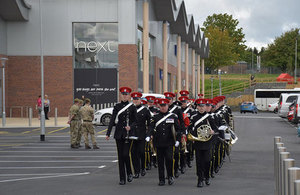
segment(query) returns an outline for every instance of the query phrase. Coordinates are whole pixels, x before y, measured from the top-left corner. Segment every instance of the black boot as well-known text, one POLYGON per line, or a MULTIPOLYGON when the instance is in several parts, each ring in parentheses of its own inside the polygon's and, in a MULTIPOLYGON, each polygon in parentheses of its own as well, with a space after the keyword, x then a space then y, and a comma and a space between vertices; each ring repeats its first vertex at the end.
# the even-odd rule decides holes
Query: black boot
POLYGON ((146 174, 146 170, 144 169, 142 169, 141 174, 141 176, 145 176, 146 174))
POLYGON ((128 183, 129 182, 132 182, 133 178, 132 174, 129 174, 127 178, 128 183))
POLYGON ((174 183, 174 176, 173 178, 172 176, 168 178, 168 184, 171 185, 174 183))
POLYGON ((209 179, 205 179, 205 183, 206 185, 210 185, 210 179, 208 178, 209 179))
POLYGON ((119 185, 125 185, 126 184, 125 180, 120 180, 119 185))
POLYGON ((139 173, 137 173, 132 177, 135 178, 139 178, 139 173))
POLYGON ((90 149, 92 148, 88 145, 85 145, 85 149, 90 149))
POLYGON ((204 186, 203 181, 204 180, 198 179, 197 187, 203 188, 202 187, 204 186))
POLYGON ((160 180, 158 185, 161 186, 165 185, 165 181, 164 180, 160 180))

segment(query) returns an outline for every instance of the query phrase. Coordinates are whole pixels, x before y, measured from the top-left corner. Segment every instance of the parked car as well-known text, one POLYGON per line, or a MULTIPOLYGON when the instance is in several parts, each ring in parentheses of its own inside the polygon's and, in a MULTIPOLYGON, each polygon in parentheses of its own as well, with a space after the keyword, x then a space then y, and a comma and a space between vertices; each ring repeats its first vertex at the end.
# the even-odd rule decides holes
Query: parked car
POLYGON ((268 104, 267 110, 271 112, 277 113, 278 111, 278 101, 268 104))
MULTIPOLYGON (((110 122, 111 116, 112 118, 113 107, 109 107, 111 108, 107 108, 99 110, 95 112, 94 117, 93 124, 96 125, 101 125, 108 126, 110 122)), ((144 93, 143 94, 142 99, 143 99, 147 96, 153 96, 157 98, 165 98, 165 96, 161 94, 144 93)))
POLYGON ((278 115, 283 118, 286 118, 288 114, 289 110, 289 106, 293 103, 292 102, 296 100, 300 94, 283 93, 280 96, 278 106, 278 115))
POLYGON ((253 102, 243 102, 240 106, 240 113, 252 112, 253 114, 256 113, 257 115, 258 111, 258 110, 256 106, 253 102))
POLYGON ((295 112, 297 112, 296 110, 297 100, 293 101, 292 103, 289 107, 289 111, 287 115, 287 118, 289 122, 295 122, 295 117, 296 119, 295 115, 298 114, 295 112))

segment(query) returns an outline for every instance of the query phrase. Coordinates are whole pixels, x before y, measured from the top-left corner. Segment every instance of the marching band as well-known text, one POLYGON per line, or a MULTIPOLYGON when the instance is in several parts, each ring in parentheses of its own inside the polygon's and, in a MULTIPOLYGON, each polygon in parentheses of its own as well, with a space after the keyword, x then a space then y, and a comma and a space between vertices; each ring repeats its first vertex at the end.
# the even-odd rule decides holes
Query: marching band
POLYGON ((211 99, 204 99, 202 94, 198 94, 199 99, 188 99, 189 92, 185 90, 180 91, 180 96, 177 102, 173 99, 177 96, 171 92, 164 92, 165 99, 160 99, 153 96, 147 96, 146 100, 142 100, 142 93, 134 92, 128 87, 120 87, 121 98, 121 102, 115 105, 106 136, 107 141, 109 139, 113 126, 116 126, 114 136, 117 146, 120 182, 120 186, 126 184, 126 174, 128 183, 140 176, 145 176, 147 171, 153 166, 158 168, 160 186, 165 185, 165 178, 170 186, 174 183, 174 178, 179 177, 179 173, 184 174, 187 168, 191 168, 194 155, 196 159, 196 174, 198 178, 197 187, 209 186, 211 181, 210 178, 214 178, 222 166, 226 155, 229 157, 232 144, 236 143, 237 137, 234 132, 234 126, 232 114, 230 107, 225 102, 226 96, 218 96, 211 99), (132 97, 132 103, 128 102, 132 97))

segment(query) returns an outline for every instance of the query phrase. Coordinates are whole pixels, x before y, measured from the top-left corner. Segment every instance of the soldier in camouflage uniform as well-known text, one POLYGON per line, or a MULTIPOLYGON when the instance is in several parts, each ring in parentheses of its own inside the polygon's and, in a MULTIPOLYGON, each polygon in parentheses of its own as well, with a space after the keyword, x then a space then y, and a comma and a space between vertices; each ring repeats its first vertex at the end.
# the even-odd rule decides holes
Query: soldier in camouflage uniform
POLYGON ((90 145, 89 147, 89 141, 88 136, 90 133, 93 146, 93 149, 99 149, 99 147, 97 145, 95 137, 95 132, 94 127, 92 123, 92 121, 94 117, 94 110, 90 105, 90 99, 86 98, 84 104, 85 102, 85 106, 81 107, 79 113, 80 111, 81 118, 83 121, 82 125, 82 129, 84 137, 85 145, 85 149, 91 149, 90 145))
POLYGON ((70 124, 70 135, 71 141, 70 139, 71 144, 71 148, 75 148, 76 149, 78 148, 77 143, 78 132, 80 124, 79 107, 79 99, 76 98, 74 101, 74 105, 71 106, 69 113, 69 117, 68 124, 70 124))
MULTIPOLYGON (((81 138, 83 133, 82 128, 82 124, 81 115, 80 117, 80 123, 78 132, 77 141, 77 146, 80 147, 81 147, 80 142, 81 144, 81 138)), ((83 105, 83 100, 79 99, 79 107, 80 109, 83 105)))

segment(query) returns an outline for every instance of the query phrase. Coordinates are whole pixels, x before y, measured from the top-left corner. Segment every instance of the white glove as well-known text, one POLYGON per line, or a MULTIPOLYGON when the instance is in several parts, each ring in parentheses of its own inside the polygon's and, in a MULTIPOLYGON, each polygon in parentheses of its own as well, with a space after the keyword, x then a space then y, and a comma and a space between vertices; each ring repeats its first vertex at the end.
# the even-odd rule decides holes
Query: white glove
POLYGON ((179 141, 176 141, 175 143, 175 147, 178 147, 179 145, 179 141))
POLYGON ((150 141, 150 137, 146 137, 145 139, 147 143, 148 142, 150 141))

